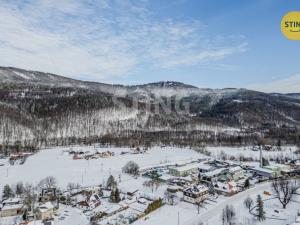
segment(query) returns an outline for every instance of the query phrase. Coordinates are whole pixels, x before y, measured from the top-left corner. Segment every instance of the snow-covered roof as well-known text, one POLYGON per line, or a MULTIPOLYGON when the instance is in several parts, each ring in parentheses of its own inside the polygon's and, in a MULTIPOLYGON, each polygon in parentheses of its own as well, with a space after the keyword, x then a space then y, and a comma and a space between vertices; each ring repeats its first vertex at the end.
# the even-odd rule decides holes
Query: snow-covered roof
POLYGON ((178 170, 176 171, 181 172, 195 169, 199 168, 199 164, 189 164, 187 165, 178 167, 174 167, 171 169, 178 170))
POLYGON ((236 167, 231 167, 229 170, 229 172, 234 173, 243 169, 239 166, 234 166, 236 167))
POLYGON ((113 213, 119 210, 121 207, 120 205, 110 205, 107 209, 106 213, 108 214, 113 213))
POLYGON ((262 168, 258 166, 251 169, 253 169, 253 170, 267 173, 273 174, 274 171, 271 170, 266 168, 262 168))
POLYGON ((2 211, 6 210, 21 209, 23 206, 23 204, 11 204, 13 205, 7 204, 9 205, 4 205, 2 209, 1 208, 2 211))
POLYGON ((51 202, 47 202, 42 205, 38 207, 39 211, 43 212, 47 212, 49 210, 53 209, 54 207, 52 203, 51 202))
POLYGON ((188 193, 198 194, 209 190, 208 189, 206 186, 202 185, 196 185, 198 186, 194 185, 196 186, 189 187, 184 190, 184 192, 190 192, 188 193))
POLYGON ((21 202, 22 202, 21 198, 10 198, 5 200, 1 203, 4 205, 9 204, 17 204, 21 202))
POLYGON ((209 169, 214 168, 210 165, 206 164, 201 163, 203 164, 199 164, 199 168, 202 169, 211 170, 209 169))
POLYGON ((132 204, 131 203, 130 208, 140 212, 143 212, 147 209, 148 205, 147 204, 143 204, 136 202, 132 204))
POLYGON ((237 191, 237 184, 233 181, 229 181, 231 182, 224 182, 226 183, 221 182, 217 182, 214 186, 216 187, 213 187, 217 190, 220 190, 224 192, 233 192, 237 191), (217 184, 217 188, 216 186, 217 184))
POLYGON ((169 181, 167 180, 171 179, 175 177, 169 174, 164 174, 158 178, 161 180, 165 181, 169 181))
POLYGON ((202 174, 206 176, 208 177, 212 177, 217 175, 221 173, 225 170, 224 168, 221 168, 208 172, 202 174))

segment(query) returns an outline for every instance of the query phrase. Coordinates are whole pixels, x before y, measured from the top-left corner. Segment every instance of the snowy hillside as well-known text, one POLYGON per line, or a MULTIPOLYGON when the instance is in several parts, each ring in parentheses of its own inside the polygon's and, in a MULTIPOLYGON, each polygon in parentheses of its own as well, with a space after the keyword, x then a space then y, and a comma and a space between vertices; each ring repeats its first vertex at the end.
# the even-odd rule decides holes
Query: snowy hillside
MULTIPOLYGON (((245 136, 244 131, 249 129, 256 130, 265 129, 265 127, 277 129, 288 129, 285 133, 292 141, 300 125, 300 99, 292 95, 268 94, 242 89, 210 89, 198 88, 191 85, 170 81, 131 86, 105 84, 101 83, 80 81, 52 74, 15 68, 0 67, 0 143, 8 143, 12 144, 16 141, 53 142, 57 143, 58 139, 62 142, 78 139, 83 139, 108 137, 112 139, 117 137, 134 141, 157 141, 168 142, 181 140, 188 143, 196 142, 200 139, 205 142, 213 142, 217 139, 222 142, 232 142, 232 137, 245 136)), ((271 135, 276 136, 279 131, 275 130, 271 135)))

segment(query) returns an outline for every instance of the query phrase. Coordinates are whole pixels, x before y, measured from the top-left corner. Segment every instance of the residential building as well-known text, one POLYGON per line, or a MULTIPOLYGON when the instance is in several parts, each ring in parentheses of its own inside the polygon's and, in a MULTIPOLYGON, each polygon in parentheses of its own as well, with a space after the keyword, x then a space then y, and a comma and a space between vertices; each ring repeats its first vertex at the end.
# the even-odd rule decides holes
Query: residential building
POLYGON ((187 176, 194 172, 198 172, 199 165, 197 164, 187 164, 189 165, 179 166, 169 168, 169 173, 174 176, 182 177, 187 176))
POLYGON ((57 198, 57 192, 56 188, 45 188, 43 189, 42 190, 42 191, 39 196, 39 202, 45 203, 51 201, 55 201, 57 198))
POLYGON ((277 175, 276 171, 271 170, 266 168, 256 167, 252 168, 249 169, 254 172, 256 174, 263 177, 269 178, 273 178, 277 176, 277 175))
POLYGON ((220 169, 216 169, 212 171, 201 174, 200 179, 201 180, 204 182, 210 183, 211 182, 215 180, 217 180, 218 176, 219 176, 224 173, 226 169, 224 168, 218 168, 220 169))
POLYGON ((207 187, 203 185, 197 185, 199 186, 194 186, 187 188, 184 190, 183 191, 183 200, 187 202, 189 202, 193 204, 201 202, 208 198, 209 193, 208 191, 208 187, 207 187))
POLYGON ((170 205, 176 205, 180 202, 180 198, 182 194, 180 194, 182 189, 180 188, 182 187, 176 186, 169 186, 166 191, 164 197, 166 203, 170 205))
POLYGON ((235 181, 228 181, 226 182, 218 182, 214 183, 214 191, 215 189, 216 193, 221 194, 227 196, 231 196, 237 193, 238 191, 237 185, 235 181))
POLYGON ((22 210, 23 206, 23 204, 20 198, 9 198, 11 199, 7 199, 2 202, 2 207, 0 204, 0 217, 5 217, 16 216, 20 214, 22 210))
POLYGON ((234 181, 237 181, 243 178, 244 178, 244 171, 240 166, 237 166, 233 167, 229 168, 229 169, 228 173, 229 172, 231 176, 234 181))
POLYGON ((53 218, 54 212, 54 207, 52 203, 51 202, 47 202, 41 205, 37 208, 37 214, 36 214, 38 219, 41 220, 48 220, 53 218))

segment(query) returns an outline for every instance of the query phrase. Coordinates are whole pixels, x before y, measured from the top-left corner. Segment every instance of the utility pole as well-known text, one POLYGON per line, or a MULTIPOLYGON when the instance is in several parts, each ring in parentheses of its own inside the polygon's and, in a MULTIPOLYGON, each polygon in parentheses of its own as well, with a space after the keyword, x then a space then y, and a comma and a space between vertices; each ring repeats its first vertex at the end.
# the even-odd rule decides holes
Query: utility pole
POLYGON ((263 165, 263 158, 262 149, 262 145, 260 145, 260 166, 262 169, 263 165))
POLYGON ((178 211, 178 225, 180 225, 180 216, 178 211))

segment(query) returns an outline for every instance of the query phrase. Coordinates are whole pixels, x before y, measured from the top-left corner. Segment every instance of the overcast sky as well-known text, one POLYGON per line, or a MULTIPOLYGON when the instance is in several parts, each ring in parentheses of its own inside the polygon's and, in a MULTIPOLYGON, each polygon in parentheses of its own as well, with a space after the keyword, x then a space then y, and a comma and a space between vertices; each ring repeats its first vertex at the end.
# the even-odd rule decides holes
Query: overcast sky
POLYGON ((0 0, 0 65, 49 72, 80 79, 112 83, 136 84, 166 80, 180 81, 201 87, 219 88, 232 87, 244 87, 269 92, 300 92, 300 41, 290 41, 284 38, 280 31, 280 20, 286 12, 300 10, 300 1, 288 0, 284 1, 258 0, 245 1, 239 0, 220 0, 216 1, 206 0, 23 0, 0 0))

